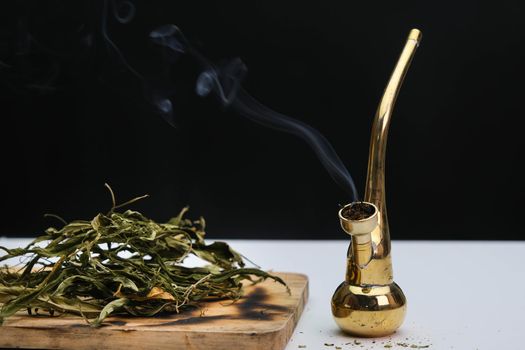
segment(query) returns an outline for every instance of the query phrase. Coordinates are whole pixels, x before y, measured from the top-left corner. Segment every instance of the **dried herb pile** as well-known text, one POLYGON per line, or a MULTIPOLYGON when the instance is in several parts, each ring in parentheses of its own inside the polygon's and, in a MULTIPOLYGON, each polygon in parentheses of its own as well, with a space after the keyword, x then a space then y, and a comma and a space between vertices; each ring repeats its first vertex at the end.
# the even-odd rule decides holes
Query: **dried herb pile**
POLYGON ((187 207, 177 216, 164 223, 157 223, 134 210, 119 212, 115 210, 145 197, 138 197, 120 205, 115 205, 115 197, 108 185, 113 201, 113 208, 106 214, 99 214, 90 221, 65 222, 62 228, 49 228, 25 248, 8 249, 0 247, 6 254, 0 257, 0 262, 13 257, 26 257, 23 266, 15 271, 5 266, 0 269, 0 323, 20 310, 31 312, 45 311, 52 315, 67 313, 82 316, 93 326, 99 326, 109 314, 123 313, 140 316, 152 316, 162 312, 178 312, 201 301, 212 298, 225 298, 235 300, 242 296, 242 280, 248 280, 254 283, 270 278, 284 285, 281 279, 257 268, 245 268, 242 256, 223 242, 205 243, 205 222, 203 218, 193 221, 185 218, 187 207), (204 267, 188 267, 181 264, 191 254, 209 263, 204 267))

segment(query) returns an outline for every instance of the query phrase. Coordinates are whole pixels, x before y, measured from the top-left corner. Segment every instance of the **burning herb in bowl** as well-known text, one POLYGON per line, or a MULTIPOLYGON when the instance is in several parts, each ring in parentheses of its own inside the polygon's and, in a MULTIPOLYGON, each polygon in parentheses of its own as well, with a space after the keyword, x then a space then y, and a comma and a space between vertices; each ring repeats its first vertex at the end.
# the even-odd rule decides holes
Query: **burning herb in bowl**
POLYGON ((224 242, 205 243, 205 222, 203 218, 194 221, 184 218, 188 208, 184 208, 177 216, 164 223, 157 223, 136 211, 128 210, 119 213, 115 210, 145 197, 139 197, 117 206, 110 187, 106 185, 110 191, 114 205, 108 213, 95 216, 91 221, 74 221, 66 224, 60 229, 50 227, 25 248, 8 249, 0 247, 6 254, 0 257, 0 262, 15 257, 26 257, 25 265, 18 271, 6 267, 0 268, 0 323, 20 310, 27 309, 29 313, 40 310, 47 310, 50 314, 63 313, 84 316, 92 326, 98 326, 111 314, 129 314, 139 316, 153 316, 161 312, 178 312, 201 301, 218 298, 239 299, 242 295, 242 280, 248 280, 254 283, 270 278, 286 286, 282 279, 257 268, 246 268, 242 256, 224 242), (190 267, 183 265, 183 261, 192 254, 210 264, 203 267, 190 267))

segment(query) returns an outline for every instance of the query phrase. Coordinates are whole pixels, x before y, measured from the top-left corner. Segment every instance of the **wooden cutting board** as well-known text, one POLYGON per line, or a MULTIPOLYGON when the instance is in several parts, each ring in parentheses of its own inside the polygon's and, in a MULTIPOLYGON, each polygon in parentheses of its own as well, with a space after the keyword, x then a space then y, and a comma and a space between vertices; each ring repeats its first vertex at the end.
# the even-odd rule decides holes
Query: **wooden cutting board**
POLYGON ((275 273, 285 280, 291 290, 290 296, 283 286, 270 280, 254 286, 246 286, 246 296, 234 303, 222 301, 202 303, 202 309, 171 315, 150 318, 128 317, 111 317, 105 320, 103 327, 95 328, 89 326, 81 317, 62 316, 58 317, 40 316, 32 316, 20 313, 8 319, 0 329, 0 348, 53 349, 72 349, 76 350, 93 349, 124 350, 141 349, 185 349, 198 350, 202 349, 223 350, 241 349, 256 350, 279 350, 284 349, 290 338, 302 312, 308 297, 308 280, 305 275, 290 273, 275 273))

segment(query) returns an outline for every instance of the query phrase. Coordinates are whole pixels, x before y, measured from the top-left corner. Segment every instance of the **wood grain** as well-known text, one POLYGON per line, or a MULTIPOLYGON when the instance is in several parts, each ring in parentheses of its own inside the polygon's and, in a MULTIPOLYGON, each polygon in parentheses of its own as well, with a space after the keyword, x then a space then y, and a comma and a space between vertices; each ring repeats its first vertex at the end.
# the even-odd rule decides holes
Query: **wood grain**
POLYGON ((185 349, 198 350, 202 349, 225 350, 239 349, 258 350, 279 350, 284 349, 291 336, 308 298, 308 280, 306 276, 292 273, 275 273, 284 279, 291 289, 291 295, 280 285, 270 280, 254 286, 246 286, 246 296, 234 303, 222 301, 203 303, 201 309, 183 313, 149 318, 133 317, 111 317, 106 320, 103 327, 97 328, 90 327, 82 318, 69 316, 52 317, 46 316, 31 316, 21 313, 9 318, 0 329, 0 348, 51 349, 73 349, 77 350, 92 349, 125 350, 140 349, 185 349))

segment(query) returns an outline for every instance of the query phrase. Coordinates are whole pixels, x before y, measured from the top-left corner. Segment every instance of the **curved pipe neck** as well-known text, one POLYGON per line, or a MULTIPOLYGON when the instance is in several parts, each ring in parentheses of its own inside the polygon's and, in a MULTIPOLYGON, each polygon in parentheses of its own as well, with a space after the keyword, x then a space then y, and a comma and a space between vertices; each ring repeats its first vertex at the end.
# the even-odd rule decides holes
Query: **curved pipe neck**
POLYGON ((390 248, 390 240, 385 195, 385 164, 387 140, 392 111, 398 94, 403 81, 422 36, 420 31, 416 29, 412 29, 409 34, 406 43, 384 92, 375 116, 372 128, 369 153, 368 171, 365 192, 364 201, 375 204, 380 213, 380 220, 378 229, 372 233, 372 240, 375 244, 376 248, 376 258, 380 258, 389 254, 390 248))
POLYGON ((390 237, 387 214, 385 194, 385 165, 387 140, 391 116, 397 96, 403 81, 422 36, 420 30, 412 29, 384 92, 374 119, 371 134, 368 168, 364 200, 375 205, 379 212, 378 225, 368 236, 358 237, 352 236, 352 242, 348 254, 347 282, 356 285, 390 285, 393 281, 393 276, 390 252, 390 237))

